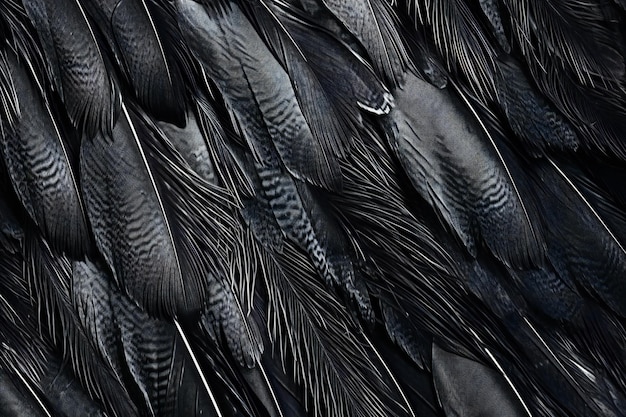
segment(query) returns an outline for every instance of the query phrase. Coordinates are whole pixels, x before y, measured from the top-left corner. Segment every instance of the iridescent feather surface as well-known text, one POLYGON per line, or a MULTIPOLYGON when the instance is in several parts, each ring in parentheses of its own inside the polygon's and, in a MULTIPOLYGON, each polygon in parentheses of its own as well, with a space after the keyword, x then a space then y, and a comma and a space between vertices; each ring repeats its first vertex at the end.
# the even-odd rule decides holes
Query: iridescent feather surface
POLYGON ((333 417, 626 416, 626 4, 621 0, 5 0, 0 3, 0 416, 98 416, 333 417))

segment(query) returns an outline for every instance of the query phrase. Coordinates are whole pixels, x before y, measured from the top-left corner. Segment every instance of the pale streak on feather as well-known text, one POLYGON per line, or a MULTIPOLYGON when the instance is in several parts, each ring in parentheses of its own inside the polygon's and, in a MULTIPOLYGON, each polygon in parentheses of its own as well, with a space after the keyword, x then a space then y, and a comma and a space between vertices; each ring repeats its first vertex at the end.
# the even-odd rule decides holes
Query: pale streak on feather
POLYGON ((260 361, 257 365, 265 383, 268 388, 269 386, 269 391, 273 402, 275 407, 278 412, 278 416, 281 417, 285 417, 276 396, 265 370, 260 361))
POLYGON ((145 0, 141 0, 144 9, 149 20, 151 26, 155 35, 161 56, 165 66, 166 72, 170 85, 172 85, 172 76, 162 43, 157 31, 151 14, 149 11, 145 0))
POLYGON ((132 136, 139 151, 140 156, 144 164, 145 169, 148 174, 152 188, 156 195, 157 203, 161 211, 161 215, 163 219, 171 246, 174 253, 174 257, 178 274, 178 280, 184 296, 186 291, 183 277, 183 273, 178 252, 175 241, 166 211, 162 201, 158 187, 151 169, 149 165, 142 145, 139 140, 137 133, 124 103, 122 103, 122 110, 125 118, 126 118, 132 133, 132 136))
POLYGON ((9 53, 6 63, 15 93, 22 93, 23 100, 17 100, 18 119, 5 135, 12 130, 15 136, 5 136, 0 141, 4 148, 6 164, 16 192, 29 213, 45 234, 63 249, 78 255, 88 242, 87 220, 77 181, 68 154, 67 145, 62 136, 57 122, 48 103, 40 101, 39 93, 32 83, 33 77, 36 81, 36 75, 21 65, 18 58, 9 53), (60 220, 68 222, 62 229, 51 215, 58 213, 60 220))
MULTIPOLYGON (((548 345, 544 339, 541 335, 536 329, 534 325, 529 321, 527 317, 523 317, 524 321, 528 327, 539 341, 542 347, 541 351, 552 359, 557 365, 560 372, 565 374, 565 375, 570 382, 575 391, 578 393, 585 402, 589 401, 581 390, 575 379, 566 368, 558 357, 548 345)), ((532 342, 536 343, 535 341, 532 342)))
POLYGON ((521 205, 525 218, 529 225, 532 225, 530 217, 515 181, 501 153, 492 136, 470 102, 467 96, 456 84, 452 83, 455 89, 465 103, 467 108, 470 110, 475 119, 481 127, 485 135, 489 140, 501 163, 505 170, 506 174, 512 185, 516 196, 521 205))
POLYGON ((393 373, 388 366, 378 351, 372 343, 369 337, 364 337, 367 344, 374 353, 379 362, 383 367, 385 371, 389 376, 398 392, 405 403, 406 410, 411 417, 416 417, 416 415, 399 383, 393 373))
MULTIPOLYGON (((444 56, 448 69, 455 70, 458 66, 469 79, 473 89, 485 102, 496 97, 496 85, 491 72, 495 67, 492 47, 481 31, 477 29, 477 25, 467 8, 467 4, 459 0, 426 0, 426 12, 427 22, 431 25, 435 42, 438 48, 444 56)), ((419 9, 417 3, 415 8, 419 9)))
POLYGON ((175 327, 182 340, 189 355, 206 391, 217 414, 217 417, 224 417, 217 403, 216 399, 204 374, 197 357, 183 329, 178 320, 174 320, 175 327))
POLYGON ((596 220, 599 221, 602 226, 612 239, 614 243, 618 246, 622 253, 626 254, 626 250, 618 238, 614 234, 599 214, 592 205, 583 194, 576 186, 559 167, 551 157, 546 159, 555 170, 565 181, 582 201, 586 207, 590 210, 596 220))
POLYGON ((53 417, 53 415, 48 409, 45 405, 44 402, 40 397, 36 391, 18 369, 14 369, 19 379, 26 387, 29 392, 35 400, 47 417, 53 417))
MULTIPOLYGON (((504 370, 501 365, 497 359, 493 354, 489 348, 483 347, 482 349, 487 355, 494 365, 495 365, 499 372, 505 379, 507 383, 512 390, 522 406, 529 417, 533 417, 532 413, 526 403, 523 399, 521 394, 518 389, 508 375, 504 370)), ((470 326, 469 331, 480 344, 482 347, 484 344, 474 330, 470 326)))

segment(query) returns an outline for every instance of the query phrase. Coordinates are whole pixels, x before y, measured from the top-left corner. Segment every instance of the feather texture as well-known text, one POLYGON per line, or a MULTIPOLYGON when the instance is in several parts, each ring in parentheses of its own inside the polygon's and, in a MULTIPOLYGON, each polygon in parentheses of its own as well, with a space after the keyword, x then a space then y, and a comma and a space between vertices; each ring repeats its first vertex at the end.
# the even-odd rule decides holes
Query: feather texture
POLYGON ((196 218, 188 215, 174 199, 183 197, 180 193, 194 181, 194 176, 182 169, 176 170, 175 162, 167 159, 166 155, 148 151, 149 141, 155 140, 147 130, 139 130, 141 121, 133 118, 125 108, 122 117, 114 130, 112 139, 102 136, 83 142, 81 153, 81 161, 85 174, 82 185, 89 217, 94 231, 96 243, 119 282, 124 284, 134 299, 154 314, 175 316, 198 312, 206 300, 208 283, 212 275, 214 280, 223 275, 223 255, 214 251, 210 253, 206 242, 214 241, 216 246, 228 223, 220 223, 218 218, 227 219, 226 213, 210 203, 212 197, 226 205, 226 197, 200 181, 196 181, 198 188, 190 195, 197 199, 195 205, 186 208, 207 213, 196 218), (159 251, 160 264, 153 264, 150 251, 159 251), (116 215, 107 219, 100 214, 115 209, 116 215), (119 244, 123 242, 130 244, 125 249, 119 244), (199 248, 204 248, 208 252, 201 253, 199 248), (176 186, 180 190, 177 197, 176 186))
POLYGON ((398 107, 391 116, 393 145, 413 184, 423 197, 433 205, 456 232, 471 254, 476 256, 478 243, 475 239, 476 234, 481 236, 491 251, 500 259, 510 265, 518 266, 542 263, 543 245, 539 230, 533 224, 510 174, 497 152, 491 149, 478 127, 471 121, 470 116, 461 112, 450 96, 414 77, 404 87, 407 92, 397 93, 398 107), (497 229, 503 226, 511 229, 505 230, 497 229), (421 97, 420 101, 414 100, 415 96, 421 97), (505 220, 501 216, 511 216, 505 220))
POLYGON ((0 415, 91 416, 339 417, 548 416, 620 416, 626 408, 626 205, 624 181, 626 98, 624 71, 626 11, 622 1, 568 0, 547 3, 539 0, 357 0, 4 0, 0 4, 0 415))
POLYGON ((44 233, 45 237, 61 250, 77 255, 85 253, 91 244, 88 232, 86 217, 77 181, 74 175, 70 151, 47 105, 42 106, 41 99, 25 68, 10 53, 7 57, 8 69, 15 93, 19 98, 15 121, 3 120, 4 132, 2 145, 2 153, 15 190, 28 213, 44 233))
POLYGON ((65 0, 60 4, 46 0, 29 0, 24 2, 25 8, 38 34, 45 56, 50 64, 50 81, 65 103, 68 114, 74 125, 90 137, 100 131, 111 132, 118 109, 118 96, 115 83, 109 74, 106 63, 81 3, 77 0, 65 0))
POLYGON ((276 148, 281 160, 294 176, 331 188, 336 188, 339 181, 338 165, 333 155, 325 151, 320 144, 314 140, 310 129, 299 107, 287 74, 269 52, 237 5, 230 3, 225 11, 210 11, 191 1, 186 0, 179 3, 180 14, 179 18, 185 35, 191 43, 191 48, 197 55, 224 95, 258 160, 264 163, 269 162, 271 149, 276 148), (202 42, 215 37, 222 40, 218 42, 202 42), (205 45, 214 45, 214 49, 204 49, 205 45))
POLYGON ((180 71, 165 52, 171 52, 171 45, 167 44, 166 37, 157 31, 156 18, 145 0, 84 0, 86 12, 93 16, 99 27, 107 37, 110 45, 119 56, 120 64, 127 76, 140 102, 153 114, 163 120, 183 122, 184 102, 180 71))
POLYGON ((379 74, 383 75, 394 85, 400 85, 403 81, 403 75, 411 65, 397 28, 394 24, 395 13, 386 3, 368 0, 359 0, 349 3, 333 0, 323 0, 324 5, 331 11, 360 42, 372 59, 373 63, 379 74))

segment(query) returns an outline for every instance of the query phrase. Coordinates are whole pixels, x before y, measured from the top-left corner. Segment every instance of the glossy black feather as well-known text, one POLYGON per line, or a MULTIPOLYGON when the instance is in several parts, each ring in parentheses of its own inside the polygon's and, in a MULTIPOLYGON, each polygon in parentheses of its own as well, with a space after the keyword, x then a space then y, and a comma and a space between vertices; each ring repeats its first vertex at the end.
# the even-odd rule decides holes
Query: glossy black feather
POLYGON ((49 73, 50 81, 65 103, 68 114, 74 125, 89 137, 93 137, 98 131, 111 132, 119 108, 119 99, 115 81, 106 66, 106 62, 89 21, 79 0, 64 0, 60 3, 47 0, 26 0, 24 6, 33 25, 37 29, 39 39, 43 47, 43 52, 49 64, 49 73))
POLYGON ((510 390, 503 389, 506 385, 501 376, 491 369, 465 358, 446 352, 434 343, 433 348, 433 375, 439 399, 443 404, 447 415, 486 416, 527 416, 528 412, 519 402, 510 390))
POLYGON ((394 23, 397 18, 394 11, 387 3, 368 0, 359 0, 349 3, 332 0, 323 0, 322 2, 358 40, 370 56, 379 74, 387 78, 391 85, 399 85, 403 83, 404 74, 411 66, 405 47, 394 23))
POLYGON ((135 384, 131 387, 134 401, 141 404, 141 408, 155 415, 187 415, 192 416, 212 413, 214 409, 207 393, 201 390, 202 385, 174 325, 150 317, 119 291, 107 274, 92 263, 74 263, 73 268, 73 296, 78 308, 80 318, 85 328, 92 333, 93 340, 99 341, 98 351, 104 356, 120 378, 130 376, 135 384))
POLYGON ((392 145, 400 161, 416 189, 440 214, 454 230, 472 255, 476 256, 479 244, 475 236, 481 236, 491 251, 506 264, 516 266, 541 265, 543 256, 543 244, 540 231, 534 224, 513 179, 497 148, 470 114, 463 111, 454 97, 447 92, 441 92, 426 82, 414 77, 407 82, 404 92, 397 91, 398 106, 390 116, 390 136, 392 145))
POLYGON ((624 54, 626 18, 623 1, 457 0, 356 1, 312 0, 6 0, 0 3, 0 415, 303 417, 501 415, 524 416, 621 416, 626 408, 626 231, 624 54))
POLYGON ((150 4, 144 0, 84 0, 86 12, 94 17, 96 23, 105 36, 120 61, 120 65, 127 77, 138 99, 149 111, 160 119, 183 124, 185 108, 184 90, 179 69, 172 60, 171 56, 173 46, 169 44, 166 34, 160 33, 161 28, 157 29, 157 16, 153 15, 150 4))
POLYGON ((10 53, 5 58, 15 95, 18 99, 16 103, 16 115, 2 119, 3 129, 2 154, 15 190, 26 210, 42 231, 44 235, 56 248, 76 256, 80 256, 88 251, 91 244, 85 213, 70 150, 53 116, 48 104, 43 103, 29 72, 16 56, 10 53))
POLYGON ((260 38, 236 4, 230 4, 225 11, 211 11, 210 7, 206 9, 192 1, 179 2, 179 22, 192 50, 203 64, 224 95, 258 160, 262 163, 268 163, 270 149, 275 149, 281 160, 294 176, 308 180, 315 184, 335 189, 340 183, 337 161, 332 153, 328 152, 314 139, 310 129, 299 107, 287 74, 267 50, 260 38), (222 40, 218 42, 205 42, 214 37, 222 40), (215 48, 206 49, 206 45, 211 45, 215 48))
POLYGON ((227 204, 226 196, 194 177, 176 162, 160 152, 171 152, 166 142, 163 149, 154 148, 157 138, 142 126, 142 120, 133 116, 125 109, 111 137, 100 136, 83 142, 81 159, 84 175, 82 185, 88 213, 97 244, 117 280, 127 287, 133 297, 153 314, 170 316, 197 313, 206 300, 208 284, 211 274, 215 280, 223 275, 223 255, 206 245, 211 241, 216 243, 225 236, 228 225, 227 215, 220 207, 210 203, 214 197, 217 204, 227 204), (188 192, 197 201, 191 209, 206 213, 202 216, 189 216, 180 205, 181 198, 189 198, 188 192), (158 265, 153 263, 145 244, 154 245, 154 249, 160 252, 158 265), (106 218, 101 213, 114 209, 115 216, 106 218), (131 246, 119 246, 124 241, 131 246), (206 248, 206 252, 200 252, 201 248, 206 248), (192 191, 191 184, 197 188, 192 191))

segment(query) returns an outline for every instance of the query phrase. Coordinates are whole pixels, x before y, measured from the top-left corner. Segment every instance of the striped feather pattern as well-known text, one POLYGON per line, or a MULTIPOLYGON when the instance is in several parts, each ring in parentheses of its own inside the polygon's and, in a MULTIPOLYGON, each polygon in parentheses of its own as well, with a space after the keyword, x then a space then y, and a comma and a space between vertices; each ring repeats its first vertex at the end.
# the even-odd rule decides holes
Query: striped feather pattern
POLYGON ((622 416, 626 407, 626 187, 625 7, 622 0, 404 0, 4 0, 0 4, 0 416, 265 417, 622 416))

